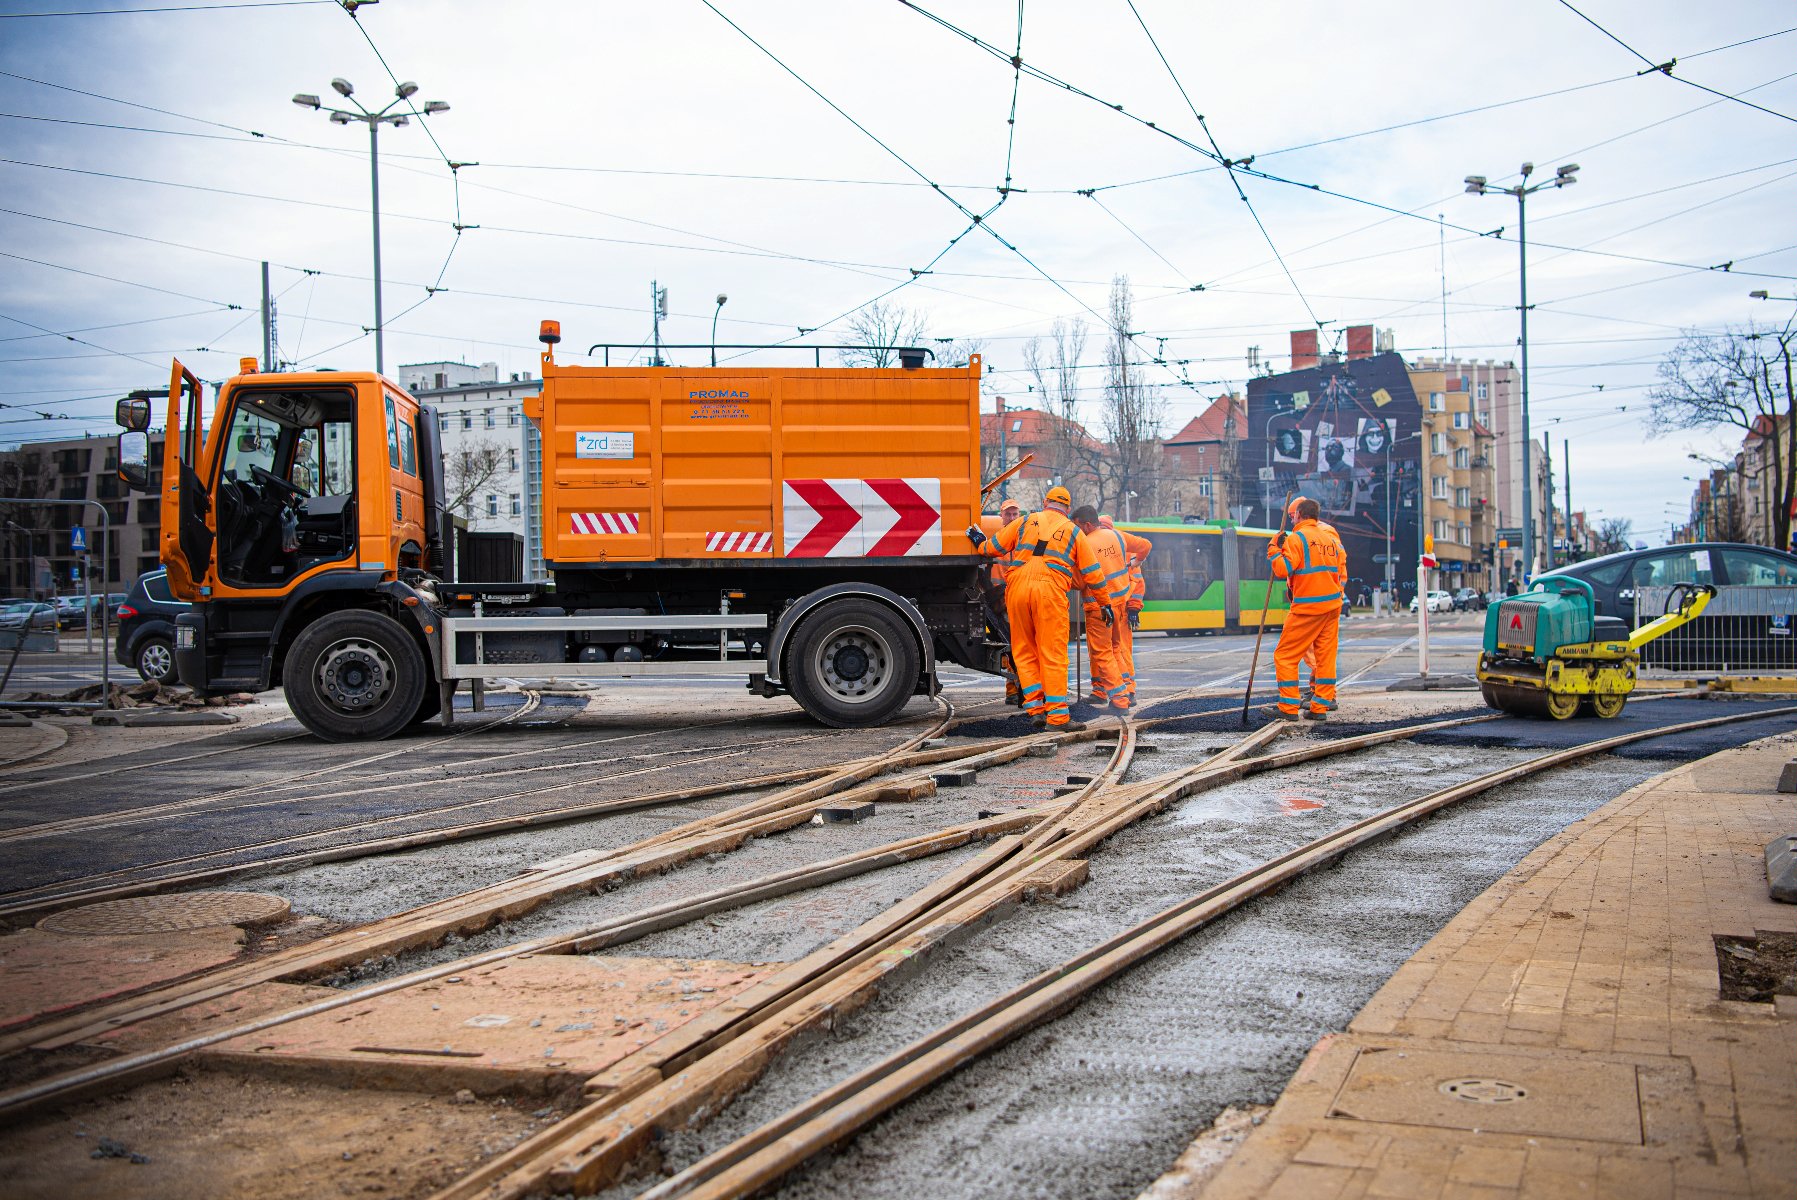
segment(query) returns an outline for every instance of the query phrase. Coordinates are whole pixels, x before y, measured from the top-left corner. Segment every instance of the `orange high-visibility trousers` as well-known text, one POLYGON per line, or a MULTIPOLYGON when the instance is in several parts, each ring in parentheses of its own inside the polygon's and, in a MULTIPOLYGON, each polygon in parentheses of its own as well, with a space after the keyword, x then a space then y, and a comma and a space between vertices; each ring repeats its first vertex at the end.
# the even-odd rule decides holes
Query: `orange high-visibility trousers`
POLYGON ((1018 574, 1009 580, 1006 599, 1011 629, 1011 651, 1021 691, 1023 708, 1036 715, 1045 715, 1050 726, 1069 723, 1068 668, 1067 653, 1071 623, 1067 589, 1050 580, 1018 574))
POLYGON ((1131 638, 1126 605, 1121 602, 1108 606, 1113 618, 1111 625, 1105 625, 1100 606, 1087 604, 1084 611, 1092 664, 1093 692, 1102 694, 1114 708, 1123 709, 1132 706, 1134 690, 1134 674, 1131 638))
POLYGON ((1336 678, 1339 629, 1339 603, 1332 603, 1313 613, 1296 606, 1290 611, 1282 629, 1274 656, 1278 695, 1278 710, 1287 717, 1300 715, 1300 667, 1309 657, 1312 664, 1312 713, 1323 713, 1336 708, 1336 678))

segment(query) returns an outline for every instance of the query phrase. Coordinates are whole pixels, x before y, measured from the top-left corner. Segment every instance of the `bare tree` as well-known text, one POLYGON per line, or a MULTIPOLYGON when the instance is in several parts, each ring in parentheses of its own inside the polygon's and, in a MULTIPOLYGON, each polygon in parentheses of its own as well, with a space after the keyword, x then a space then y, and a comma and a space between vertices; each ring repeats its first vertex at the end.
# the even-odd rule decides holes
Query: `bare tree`
POLYGON ((984 344, 982 339, 966 339, 940 338, 934 340, 935 345, 931 346, 934 356, 929 365, 940 367, 966 367, 974 355, 984 353, 984 344))
POLYGON ((1106 380, 1103 398, 1102 428, 1111 453, 1111 496, 1120 501, 1132 491, 1139 502, 1131 505, 1135 511, 1153 511, 1159 478, 1160 436, 1166 405, 1145 383, 1133 343, 1133 292, 1127 276, 1117 275, 1113 280, 1107 317, 1106 380))
POLYGON ((890 367, 898 364, 897 347, 922 346, 929 341, 926 316, 900 305, 876 301, 859 310, 848 318, 850 335, 846 340, 856 348, 840 352, 841 361, 847 366, 890 367))
POLYGON ((1088 332, 1084 322, 1056 320, 1047 339, 1033 338, 1024 345, 1023 360, 1034 381, 1033 391, 1049 420, 1050 440, 1039 456, 1048 460, 1038 463, 1072 490, 1081 494, 1077 501, 1102 506, 1109 467, 1103 444, 1088 432, 1080 419, 1080 369, 1088 332))
POLYGON ((1605 518, 1598 527, 1595 534, 1595 552, 1600 555, 1616 553, 1630 548, 1633 536, 1632 521, 1627 518, 1605 518))
POLYGON ((1762 441, 1759 452, 1767 462, 1764 493, 1770 508, 1772 544, 1781 547, 1790 545, 1792 501, 1797 495, 1797 454, 1793 453, 1792 436, 1797 417, 1793 354, 1797 347, 1797 322, 1787 322, 1782 328, 1762 329, 1753 324, 1712 336, 1691 329, 1659 365, 1660 382, 1650 393, 1652 408, 1649 427, 1652 434, 1730 426, 1740 429, 1744 438, 1758 434, 1762 441))
POLYGON ((474 515, 474 500, 481 490, 507 471, 507 447, 492 439, 483 438, 467 441, 446 455, 444 467, 446 509, 471 519, 474 515))

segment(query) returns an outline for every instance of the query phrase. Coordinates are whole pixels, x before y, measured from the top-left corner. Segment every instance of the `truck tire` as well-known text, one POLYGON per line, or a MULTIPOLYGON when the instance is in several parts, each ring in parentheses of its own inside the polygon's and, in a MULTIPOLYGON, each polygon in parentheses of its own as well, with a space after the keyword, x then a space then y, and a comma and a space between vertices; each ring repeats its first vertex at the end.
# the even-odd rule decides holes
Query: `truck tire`
POLYGON ((384 739, 405 728, 419 710, 431 682, 424 654, 414 639, 393 619, 381 613, 346 609, 326 615, 305 628, 292 643, 283 668, 284 694, 300 723, 322 739, 335 742, 384 739))
POLYGON ((906 704, 914 691, 920 667, 920 651, 915 634, 901 618, 875 600, 845 599, 827 603, 800 623, 787 650, 784 678, 791 694, 812 718, 832 727, 867 727, 882 724, 906 704))

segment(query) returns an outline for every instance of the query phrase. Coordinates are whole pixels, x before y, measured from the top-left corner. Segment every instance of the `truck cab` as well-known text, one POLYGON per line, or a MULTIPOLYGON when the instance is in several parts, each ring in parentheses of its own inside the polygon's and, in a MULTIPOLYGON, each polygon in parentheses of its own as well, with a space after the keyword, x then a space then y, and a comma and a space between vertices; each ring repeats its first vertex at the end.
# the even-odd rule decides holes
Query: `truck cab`
MULTIPOLYGON (((146 433, 154 393, 136 393, 119 404, 121 478, 137 490, 160 489, 161 555, 173 596, 195 607, 177 620, 175 657, 179 678, 202 692, 255 691, 293 682, 285 672, 296 640, 322 616, 353 611, 364 619, 335 622, 349 632, 324 650, 311 685, 345 718, 399 727, 438 711, 425 686, 402 688, 391 642, 402 631, 420 656, 431 648, 422 623, 408 614, 423 602, 412 586, 426 581, 440 552, 435 509, 441 488, 435 413, 375 373, 260 373, 245 359, 243 373, 227 382, 209 407, 202 383, 177 360, 166 396, 165 466, 159 484, 151 482, 146 433)), ((299 713, 309 724, 321 714, 299 713)))

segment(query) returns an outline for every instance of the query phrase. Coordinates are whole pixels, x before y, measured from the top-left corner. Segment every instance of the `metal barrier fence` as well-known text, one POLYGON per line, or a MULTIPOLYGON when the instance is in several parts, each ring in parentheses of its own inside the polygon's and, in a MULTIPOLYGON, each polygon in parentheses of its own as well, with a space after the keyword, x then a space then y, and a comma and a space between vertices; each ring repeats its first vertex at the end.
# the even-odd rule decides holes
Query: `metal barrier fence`
MULTIPOLYGON (((1642 647, 1641 675, 1662 677, 1689 674, 1797 675, 1797 586, 1720 586, 1701 618, 1642 647)), ((1639 627, 1665 612, 1675 588, 1653 585, 1636 590, 1634 627, 1639 627)))
MULTIPOLYGON (((31 610, 0 613, 0 708, 63 707, 56 700, 82 688, 105 684, 120 673, 112 658, 112 627, 102 630, 97 616, 91 630, 84 629, 80 620, 64 618, 60 630, 55 606, 41 602, 31 610)), ((73 707, 100 707, 104 690, 91 700, 73 707)))

